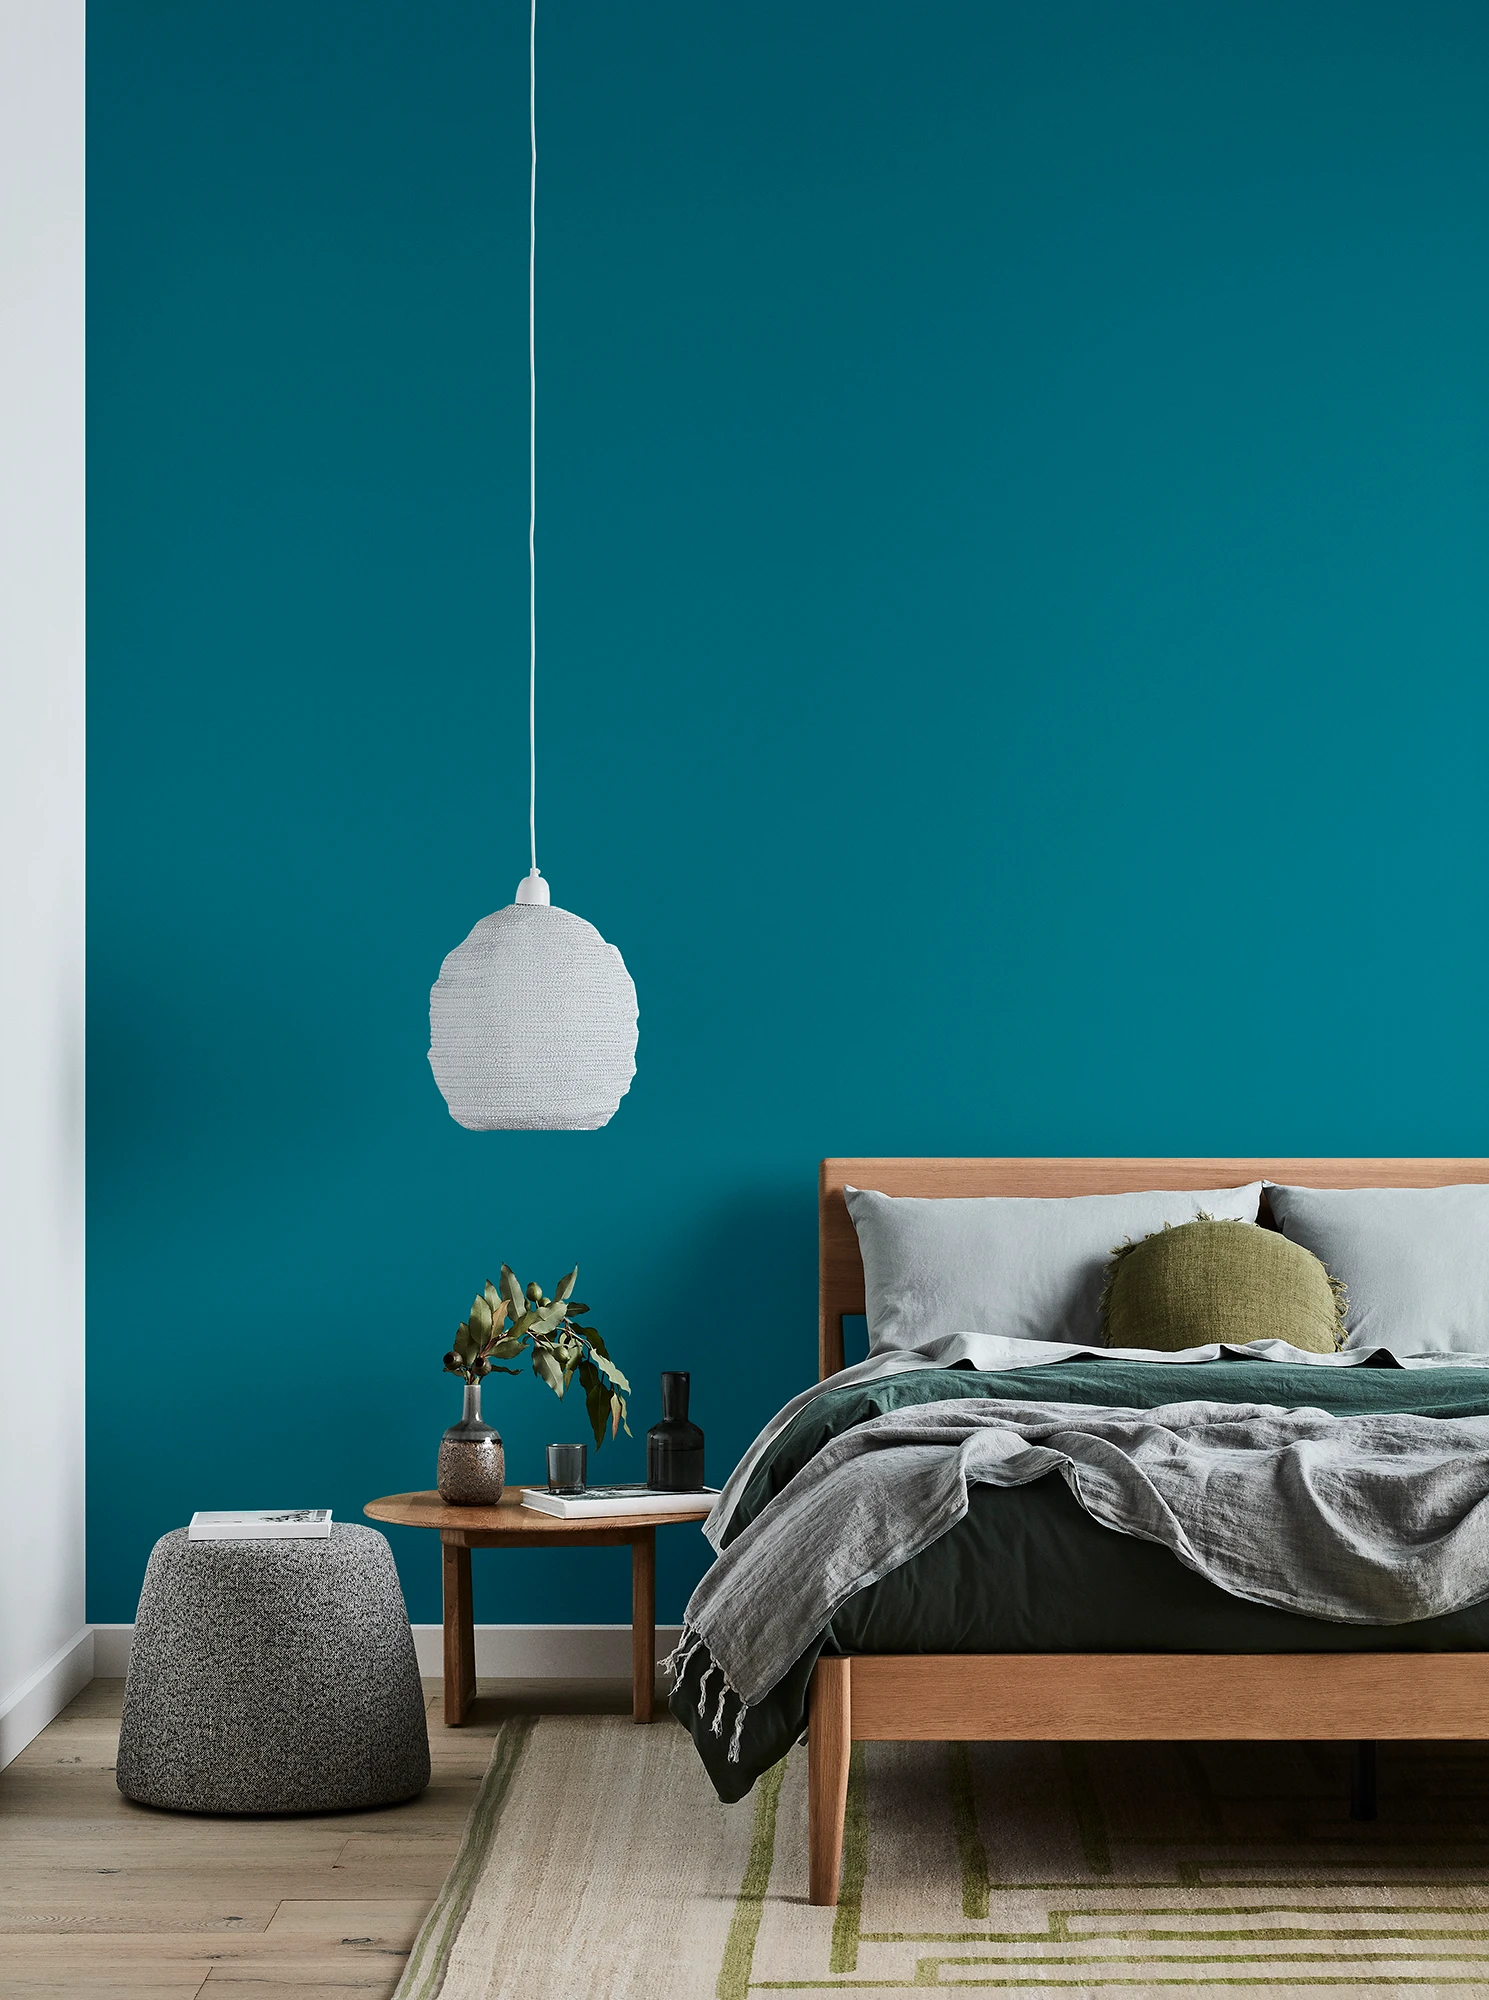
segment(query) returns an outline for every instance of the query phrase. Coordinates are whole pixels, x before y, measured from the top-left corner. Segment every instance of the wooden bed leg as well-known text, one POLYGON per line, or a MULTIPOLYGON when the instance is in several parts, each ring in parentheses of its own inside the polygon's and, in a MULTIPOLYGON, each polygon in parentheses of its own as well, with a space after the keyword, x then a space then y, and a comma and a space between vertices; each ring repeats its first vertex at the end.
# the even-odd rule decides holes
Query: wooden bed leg
POLYGON ((824 1655, 819 1658, 810 1683, 808 1744, 809 1904, 830 1908, 838 1903, 851 1742, 850 1659, 824 1655))
POLYGON ((1353 1745, 1352 1756, 1350 1802, 1350 1818, 1354 1821, 1371 1821, 1377 1818, 1377 1747, 1375 1741, 1360 1741, 1353 1745))

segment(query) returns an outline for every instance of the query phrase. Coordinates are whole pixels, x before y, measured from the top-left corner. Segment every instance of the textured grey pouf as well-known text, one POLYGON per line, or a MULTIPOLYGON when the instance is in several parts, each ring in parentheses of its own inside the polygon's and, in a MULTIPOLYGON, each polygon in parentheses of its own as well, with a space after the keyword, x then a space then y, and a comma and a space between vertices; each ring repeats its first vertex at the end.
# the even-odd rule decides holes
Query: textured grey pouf
POLYGON ((428 1785, 430 1765, 425 1713, 412 1637, 391 1551, 384 1536, 358 1525, 333 1523, 329 1539, 192 1543, 183 1528, 161 1538, 150 1556, 139 1606, 125 1694, 117 1766, 118 1789, 140 1803, 204 1813, 302 1813, 383 1805, 411 1797, 428 1785))

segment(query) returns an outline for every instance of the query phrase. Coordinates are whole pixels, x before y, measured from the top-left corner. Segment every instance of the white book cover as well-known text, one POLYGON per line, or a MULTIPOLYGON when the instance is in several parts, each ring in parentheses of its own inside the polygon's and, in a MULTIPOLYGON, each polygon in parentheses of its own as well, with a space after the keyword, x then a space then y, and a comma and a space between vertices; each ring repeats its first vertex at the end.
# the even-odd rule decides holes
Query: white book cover
POLYGON ((720 1489, 706 1488, 684 1493, 653 1490, 638 1482, 604 1486, 587 1486, 581 1494, 553 1494, 545 1488, 522 1489, 522 1506, 563 1518, 572 1519, 665 1513, 696 1514, 700 1509, 710 1511, 720 1489))
POLYGON ((194 1513, 189 1524, 188 1538, 195 1541, 267 1539, 328 1539, 332 1515, 329 1509, 252 1509, 194 1513))

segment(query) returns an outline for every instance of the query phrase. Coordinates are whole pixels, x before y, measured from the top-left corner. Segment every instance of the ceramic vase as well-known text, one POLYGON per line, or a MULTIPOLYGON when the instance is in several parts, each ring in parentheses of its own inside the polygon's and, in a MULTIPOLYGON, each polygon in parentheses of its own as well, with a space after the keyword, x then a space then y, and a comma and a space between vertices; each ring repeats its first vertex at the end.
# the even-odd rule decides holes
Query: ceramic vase
POLYGON ((465 1385, 462 1420, 445 1431, 439 1448, 437 1478, 438 1491, 445 1502, 458 1505, 494 1505, 501 1500, 505 1476, 504 1449, 499 1433, 481 1420, 481 1392, 479 1383, 465 1385))
POLYGON ((663 1420, 647 1432, 647 1486, 659 1491, 678 1492, 696 1491, 704 1486, 704 1434, 688 1417, 690 1378, 688 1372, 668 1371, 661 1374, 663 1420))

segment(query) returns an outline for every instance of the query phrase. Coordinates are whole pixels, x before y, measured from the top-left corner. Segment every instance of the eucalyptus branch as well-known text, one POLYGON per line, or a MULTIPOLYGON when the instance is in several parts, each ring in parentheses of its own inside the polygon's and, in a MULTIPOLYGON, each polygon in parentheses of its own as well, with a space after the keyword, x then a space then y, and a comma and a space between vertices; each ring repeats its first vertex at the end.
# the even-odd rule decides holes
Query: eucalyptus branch
POLYGON ((612 1360, 596 1327, 577 1324, 590 1308, 572 1300, 578 1267, 561 1280, 553 1298, 545 1295, 535 1282, 523 1287, 506 1264, 502 1264, 499 1286, 488 1281, 457 1330, 452 1349, 444 1357, 444 1369, 474 1385, 492 1371, 520 1375, 521 1368, 506 1366, 527 1351, 533 1373, 561 1398, 577 1374, 598 1449, 608 1429, 612 1437, 623 1427, 630 1436, 627 1415, 628 1380, 612 1360))

